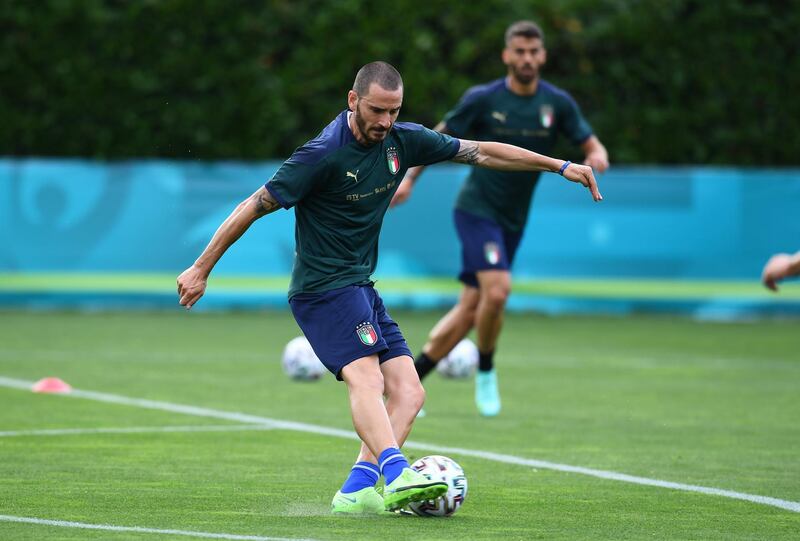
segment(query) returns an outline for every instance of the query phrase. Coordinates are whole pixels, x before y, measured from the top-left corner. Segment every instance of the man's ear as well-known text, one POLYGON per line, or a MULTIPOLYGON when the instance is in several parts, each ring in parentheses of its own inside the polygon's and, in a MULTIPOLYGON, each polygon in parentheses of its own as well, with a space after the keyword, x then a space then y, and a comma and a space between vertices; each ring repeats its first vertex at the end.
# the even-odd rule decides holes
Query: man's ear
POLYGON ((358 100, 358 96, 354 90, 349 90, 347 98, 348 103, 348 107, 350 111, 355 112, 358 100))

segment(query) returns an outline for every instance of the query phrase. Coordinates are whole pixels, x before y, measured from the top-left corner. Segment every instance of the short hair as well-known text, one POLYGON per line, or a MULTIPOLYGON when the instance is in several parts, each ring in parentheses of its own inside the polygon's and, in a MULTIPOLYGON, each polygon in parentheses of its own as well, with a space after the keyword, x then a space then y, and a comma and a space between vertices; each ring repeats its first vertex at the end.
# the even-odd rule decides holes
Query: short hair
POLYGON ((398 70, 388 63, 381 61, 376 61, 365 65, 358 71, 353 85, 353 89, 360 97, 368 94, 371 84, 376 82, 382 89, 393 91, 403 86, 402 78, 398 70))
POLYGON ((544 41, 544 34, 539 25, 531 21, 525 20, 515 22, 508 27, 505 33, 505 44, 508 45, 512 38, 519 36, 530 38, 538 38, 544 41))

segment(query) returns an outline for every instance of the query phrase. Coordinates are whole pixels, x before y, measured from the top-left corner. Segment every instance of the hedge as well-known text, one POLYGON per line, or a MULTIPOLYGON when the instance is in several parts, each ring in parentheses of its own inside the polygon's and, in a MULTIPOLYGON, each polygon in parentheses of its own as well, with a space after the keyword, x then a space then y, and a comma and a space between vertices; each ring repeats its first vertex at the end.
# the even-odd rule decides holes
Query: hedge
POLYGON ((5 1, 0 7, 0 154, 11 156, 80 156, 110 159, 137 157, 256 160, 285 157, 298 145, 316 134, 345 104, 345 95, 359 66, 375 59, 386 59, 402 71, 406 89, 402 118, 433 126, 469 86, 504 75, 499 57, 505 26, 519 18, 532 18, 544 27, 549 56, 544 77, 572 92, 616 163, 779 165, 797 164, 800 132, 793 127, 800 108, 792 90, 800 88, 800 57, 794 49, 800 17, 797 1, 585 0, 487 0, 476 3, 437 0, 237 1, 213 0, 114 1, 89 0, 5 1))

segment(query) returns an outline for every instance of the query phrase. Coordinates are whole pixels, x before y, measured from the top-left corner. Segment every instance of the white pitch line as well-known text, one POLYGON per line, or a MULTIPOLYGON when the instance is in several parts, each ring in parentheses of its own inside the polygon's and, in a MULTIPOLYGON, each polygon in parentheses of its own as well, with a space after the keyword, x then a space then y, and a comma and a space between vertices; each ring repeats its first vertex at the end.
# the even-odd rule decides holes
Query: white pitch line
POLYGON ((50 429, 7 431, 0 431, 0 437, 48 436, 97 434, 125 434, 158 433, 213 432, 244 431, 260 431, 273 429, 272 425, 262 424, 254 424, 252 425, 191 425, 183 426, 139 427, 101 428, 50 429))
POLYGON ((444 454, 449 453, 459 454, 509 464, 513 464, 557 471, 580 474, 599 478, 641 485, 658 487, 725 497, 740 500, 776 507, 787 510, 800 513, 800 502, 789 501, 776 498, 696 485, 691 485, 630 475, 622 473, 594 469, 514 456, 483 451, 411 442, 406 442, 404 447, 424 449, 444 454))
MULTIPOLYGON (((220 419, 248 424, 270 425, 274 428, 304 432, 308 432, 317 434, 359 440, 358 436, 351 431, 289 421, 274 419, 242 413, 216 410, 205 408, 144 399, 132 398, 120 395, 73 389, 72 392, 54 395, 75 398, 82 398, 102 402, 184 414, 196 416, 220 419)), ((4 377, 0 376, 0 386, 22 390, 30 391, 34 382, 4 377)))
POLYGON ((40 525, 105 531, 147 533, 185 536, 189 537, 238 541, 315 541, 310 539, 287 538, 266 536, 227 534, 169 529, 160 529, 140 527, 130 527, 76 522, 4 515, 0 515, 0 522, 26 523, 40 525))
MULTIPOLYGON (((484 451, 417 442, 406 441, 404 447, 468 456, 497 462, 578 474, 617 481, 724 497, 766 505, 800 513, 800 503, 776 498, 696 485, 691 485, 630 475, 611 471, 599 470, 484 451)), ((87 399, 104 402, 227 420, 251 424, 266 424, 276 428, 356 440, 360 438, 353 432, 344 430, 297 422, 286 421, 236 412, 230 412, 150 400, 132 398, 118 395, 88 391, 75 390, 61 396, 87 399)), ((4 377, 0 376, 0 386, 30 391, 33 382, 4 377)))

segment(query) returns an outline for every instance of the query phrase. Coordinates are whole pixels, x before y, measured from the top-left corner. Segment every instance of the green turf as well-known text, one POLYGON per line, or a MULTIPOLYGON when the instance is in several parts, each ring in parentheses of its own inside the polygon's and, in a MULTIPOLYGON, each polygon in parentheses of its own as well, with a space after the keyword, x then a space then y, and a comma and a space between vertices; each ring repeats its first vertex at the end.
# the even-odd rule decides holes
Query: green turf
MULTIPOLYGON (((800 300, 800 283, 782 284, 780 296, 768 291, 757 280, 745 281, 660 280, 540 279, 532 280, 520 279, 514 282, 514 293, 548 296, 673 300, 702 298, 770 300, 779 303, 800 300)), ((0 274, 0 292, 44 292, 167 293, 175 293, 175 276, 170 274, 128 274, 44 273, 0 274)), ((289 276, 239 276, 223 275, 212 277, 209 282, 210 291, 284 293, 288 288, 289 276)), ((430 278, 408 279, 387 278, 379 280, 381 292, 421 292, 457 294, 462 286, 456 280, 445 278, 430 278)))
MULTIPOLYGON (((91 523, 251 535, 339 540, 406 539, 796 539, 800 530, 800 513, 719 497, 637 485, 454 455, 468 473, 469 493, 465 506, 451 519, 404 517, 357 519, 328 516, 327 507, 356 453, 355 443, 345 439, 283 430, 262 431, 0 437, 0 514, 91 523)), ((417 422, 411 440, 488 451, 761 495, 800 502, 800 369, 797 322, 701 323, 664 317, 546 317, 511 315, 497 356, 504 410, 497 419, 481 419, 473 409, 471 381, 446 381, 434 374, 428 381, 427 417, 417 422)), ((299 332, 288 313, 175 313, 100 314, 0 312, 0 376, 30 380, 57 375, 78 388, 350 429, 344 386, 330 378, 312 384, 292 383, 282 375, 278 360, 283 345, 299 332)), ((226 421, 0 388, 0 431, 54 428, 219 425, 226 421)), ((0 522, 0 539, 174 539, 156 534, 103 532, 0 522)), ((416 350, 439 313, 394 312, 416 350)))

